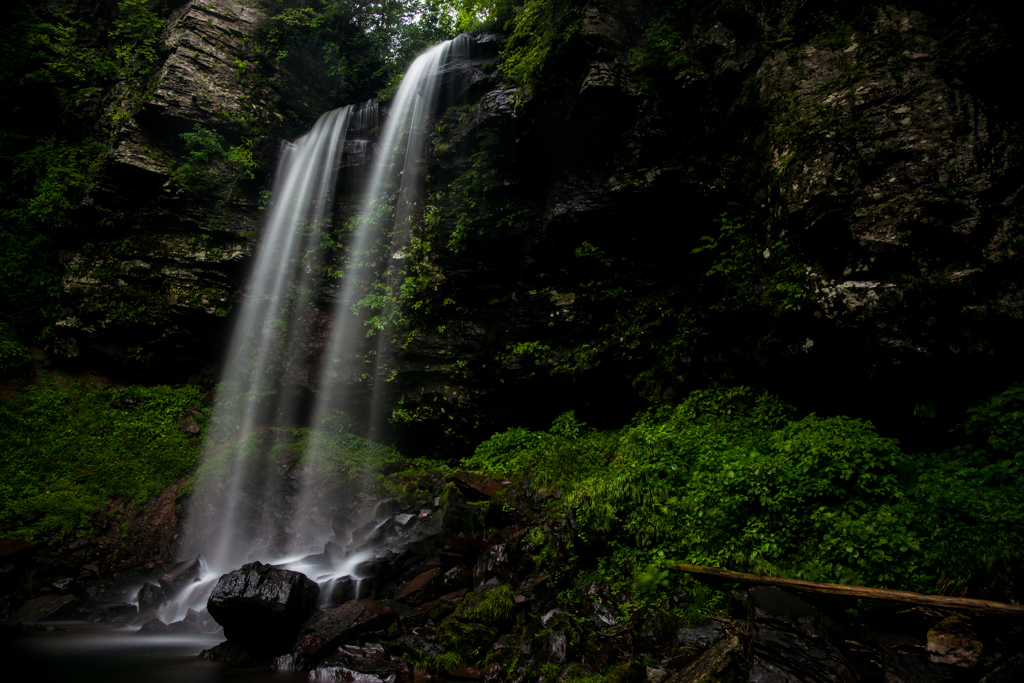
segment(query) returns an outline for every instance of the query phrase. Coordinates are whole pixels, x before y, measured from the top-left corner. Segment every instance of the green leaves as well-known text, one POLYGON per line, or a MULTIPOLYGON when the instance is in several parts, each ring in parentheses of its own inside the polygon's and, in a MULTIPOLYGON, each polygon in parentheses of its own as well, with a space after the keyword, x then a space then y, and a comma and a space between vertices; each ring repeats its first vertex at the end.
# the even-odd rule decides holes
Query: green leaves
POLYGON ((156 45, 161 31, 165 23, 156 11, 157 4, 151 0, 120 0, 118 4, 118 17, 114 22, 110 37, 119 43, 116 49, 116 56, 127 66, 137 59, 150 65, 156 62, 156 45))
POLYGON ((321 47, 329 75, 342 78, 354 101, 368 98, 401 75, 409 61, 431 45, 455 36, 454 17, 446 9, 447 3, 436 0, 375 0, 371 2, 348 0, 268 0, 265 4, 268 16, 260 26, 259 49, 275 60, 286 59, 291 52, 307 49, 313 45, 321 47))
POLYGON ((717 388, 692 392, 680 405, 638 416, 631 427, 615 433, 581 429, 572 413, 561 416, 549 432, 512 429, 485 441, 465 464, 513 478, 528 471, 533 479, 556 483, 563 491, 569 518, 578 530, 579 551, 599 557, 601 566, 640 573, 644 585, 658 583, 647 558, 670 557, 695 563, 822 581, 908 588, 928 592, 942 586, 961 585, 1024 544, 1024 466, 1006 454, 1019 447, 1021 385, 1016 385, 972 410, 964 430, 971 439, 945 453, 926 456, 904 454, 896 441, 877 434, 870 423, 841 416, 823 417, 812 414, 796 419, 793 408, 773 396, 743 387, 717 388))
POLYGON ((539 84, 541 74, 550 57, 558 54, 563 46, 580 31, 581 10, 569 3, 558 2, 554 0, 527 0, 523 4, 514 7, 514 16, 506 25, 506 29, 512 28, 512 32, 502 52, 501 70, 515 80, 522 87, 523 99, 531 97, 539 84))
POLYGON ((187 413, 204 420, 199 392, 195 387, 94 387, 85 382, 71 381, 61 384, 44 375, 43 387, 31 387, 0 405, 0 428, 6 436, 0 461, 0 524, 9 525, 14 532, 34 540, 74 530, 91 514, 107 505, 108 499, 115 497, 142 502, 193 470, 200 457, 200 440, 181 432, 178 423, 187 413))

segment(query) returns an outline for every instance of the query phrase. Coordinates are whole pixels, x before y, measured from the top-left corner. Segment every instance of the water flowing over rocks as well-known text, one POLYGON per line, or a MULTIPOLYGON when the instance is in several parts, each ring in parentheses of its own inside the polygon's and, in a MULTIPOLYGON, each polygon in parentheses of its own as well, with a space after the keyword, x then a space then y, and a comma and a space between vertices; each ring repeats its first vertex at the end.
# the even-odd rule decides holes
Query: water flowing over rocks
MULTIPOLYGON (((969 32, 983 62, 1004 48, 998 26, 955 30, 925 8, 875 7, 820 34, 804 27, 820 7, 802 0, 787 3, 725 2, 684 23, 681 48, 689 61, 669 84, 645 80, 632 61, 651 19, 640 6, 595 0, 581 5, 579 35, 528 98, 494 67, 505 35, 477 33, 442 68, 437 106, 425 131, 424 196, 408 216, 431 253, 414 257, 401 239, 390 251, 391 265, 422 265, 426 285, 399 350, 351 334, 343 342, 351 355, 381 354, 375 364, 394 373, 376 410, 382 416, 397 407, 400 440, 438 454, 458 447, 444 432, 453 424, 482 436, 535 415, 542 424, 569 403, 596 420, 623 421, 649 398, 670 399, 691 381, 713 376, 782 387, 797 395, 828 395, 838 413, 867 414, 880 425, 908 412, 943 411, 998 388, 984 384, 995 362, 1021 370, 1013 342, 1020 334, 1024 299, 1018 277, 1021 126, 1001 91, 957 50, 969 32), (705 239, 720 233, 722 215, 738 204, 757 218, 727 216, 731 222, 761 221, 753 292, 770 292, 774 267, 784 270, 800 302, 751 301, 736 306, 745 323, 714 330, 714 349, 693 345, 673 351, 671 367, 658 360, 673 337, 665 321, 645 320, 634 337, 606 333, 656 294, 675 311, 721 304, 700 299, 708 283, 705 239), (490 215, 465 236, 447 194, 452 182, 485 169, 499 180, 473 200, 490 215), (421 220, 425 204, 439 210, 440 223, 426 232, 421 220), (814 383, 825 376, 846 390, 829 393, 814 383), (590 402, 602 390, 617 393, 619 402, 590 402)), ((176 366, 156 359, 213 359, 246 291, 241 278, 253 257, 261 188, 268 187, 283 130, 281 110, 309 123, 323 112, 346 103, 344 79, 330 71, 312 46, 297 49, 253 84, 238 75, 236 62, 263 69, 251 46, 262 11, 227 0, 190 0, 177 6, 161 40, 162 65, 147 103, 124 124, 80 219, 105 228, 65 247, 67 314, 58 324, 61 354, 116 365, 147 364, 157 373, 176 366), (180 134, 200 124, 237 143, 241 113, 262 122, 255 179, 222 177, 214 184, 234 188, 228 198, 170 183, 183 152, 180 134), (101 305, 110 292, 128 293, 147 304, 127 320, 101 305)), ((315 378, 335 331, 338 282, 320 283, 297 370, 284 389, 308 404, 321 394, 315 378)), ((335 225, 359 215, 368 169, 381 154, 380 126, 375 134, 346 142, 335 225)), ((361 372, 332 370, 350 395, 368 399, 372 381, 361 372)), ((383 101, 379 112, 385 125, 397 102, 383 101)), ((718 324, 701 313, 700 330, 718 324)))

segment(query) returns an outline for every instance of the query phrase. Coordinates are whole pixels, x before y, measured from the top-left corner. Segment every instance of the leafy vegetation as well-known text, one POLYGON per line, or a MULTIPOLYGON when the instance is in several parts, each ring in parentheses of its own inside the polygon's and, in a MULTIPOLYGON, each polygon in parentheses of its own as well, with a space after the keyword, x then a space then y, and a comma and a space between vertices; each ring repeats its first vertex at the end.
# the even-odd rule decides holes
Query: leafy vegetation
POLYGON ((443 3, 436 0, 385 0, 377 2, 357 2, 353 0, 263 0, 268 18, 261 24, 259 38, 260 50, 274 61, 286 60, 291 53, 311 48, 320 52, 327 65, 329 75, 340 78, 354 101, 368 98, 376 91, 384 89, 399 78, 410 61, 428 46, 455 36, 454 18, 443 3))
POLYGON ((517 82, 521 89, 521 101, 533 95, 540 84, 541 75, 544 69, 566 54, 566 47, 579 32, 582 8, 572 3, 559 0, 448 0, 443 6, 456 16, 455 27, 456 32, 501 28, 510 34, 502 50, 500 69, 517 82))
POLYGON ((0 430, 5 436, 0 457, 0 523, 7 532, 36 541, 67 533, 91 533, 90 515, 107 508, 109 499, 117 498, 142 504, 182 477, 192 473, 199 461, 201 450, 199 438, 181 432, 179 422, 188 415, 202 424, 206 413, 197 387, 155 387, 96 385, 84 380, 71 380, 43 374, 41 387, 29 387, 0 405, 0 430))
POLYGON ((30 352, 18 339, 15 331, 8 325, 0 320, 0 377, 9 377, 20 373, 26 370, 31 360, 30 352))
POLYGON ((506 25, 506 30, 512 29, 508 41, 502 51, 501 69, 520 84, 527 98, 538 89, 541 75, 545 67, 559 56, 562 49, 579 31, 581 10, 573 4, 556 0, 529 0, 515 8, 513 18, 506 25))
POLYGON ((639 415, 631 426, 617 432, 588 431, 571 413, 561 416, 547 433, 513 428, 482 443, 464 465, 503 477, 518 477, 562 489, 566 512, 579 532, 575 552, 604 576, 620 581, 657 584, 670 562, 682 561, 813 580, 907 588, 928 592, 961 588, 995 562, 1006 561, 1024 539, 1024 386, 1016 385, 975 408, 953 437, 961 443, 942 454, 904 454, 895 440, 879 436, 870 423, 844 417, 796 416, 793 408, 773 396, 744 387, 695 391, 678 405, 639 415))
POLYGON ((79 206, 92 185, 115 128, 141 105, 148 93, 147 82, 156 64, 156 39, 165 22, 161 5, 153 0, 109 0, 90 4, 87 11, 75 0, 57 3, 23 2, 12 8, 0 38, 0 105, 8 115, 0 132, 0 316, 26 341, 46 336, 46 326, 59 315, 60 269, 57 259, 57 245, 70 228, 69 212, 79 206))
POLYGON ((233 180, 226 190, 226 198, 230 198, 231 194, 240 178, 254 179, 256 164, 253 158, 252 149, 256 141, 250 137, 242 144, 225 149, 224 137, 215 131, 195 124, 192 131, 181 134, 187 155, 184 162, 177 167, 172 175, 173 180, 183 186, 193 189, 202 189, 208 191, 215 189, 219 180, 215 164, 224 169, 233 180))

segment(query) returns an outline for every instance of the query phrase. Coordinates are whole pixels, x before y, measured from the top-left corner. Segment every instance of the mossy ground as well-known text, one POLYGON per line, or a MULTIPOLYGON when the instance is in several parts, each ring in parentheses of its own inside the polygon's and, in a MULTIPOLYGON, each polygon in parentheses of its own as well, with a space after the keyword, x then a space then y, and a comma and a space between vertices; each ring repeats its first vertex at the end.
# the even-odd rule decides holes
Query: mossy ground
POLYGON ((37 376, 38 386, 28 386, 0 404, 0 431, 5 435, 0 460, 0 521, 5 533, 37 541, 64 534, 91 533, 90 515, 106 508, 109 500, 114 498, 141 503, 195 470, 201 456, 201 440, 181 430, 178 423, 189 416, 200 426, 208 415, 196 386, 117 386, 100 379, 77 379, 45 371, 37 376))

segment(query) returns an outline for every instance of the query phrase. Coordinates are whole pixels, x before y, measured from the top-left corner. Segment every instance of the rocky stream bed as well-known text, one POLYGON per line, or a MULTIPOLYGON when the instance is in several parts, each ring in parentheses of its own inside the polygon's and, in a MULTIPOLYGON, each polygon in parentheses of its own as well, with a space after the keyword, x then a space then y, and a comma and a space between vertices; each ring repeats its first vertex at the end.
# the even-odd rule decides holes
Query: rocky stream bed
POLYGON ((166 625, 158 617, 159 609, 199 579, 203 564, 198 557, 104 578, 83 566, 75 572, 31 560, 31 550, 5 540, 3 562, 8 602, 13 584, 34 587, 5 623, 5 644, 16 651, 20 640, 43 630, 63 630, 73 620, 133 629, 132 639, 202 636, 228 638, 199 655, 229 670, 301 674, 311 679, 379 683, 422 683, 432 680, 482 680, 491 683, 548 683, 585 679, 594 683, 684 683, 702 681, 985 681, 1017 681, 1024 672, 1024 625, 1017 619, 958 613, 902 604, 856 607, 850 599, 813 597, 769 586, 690 582, 685 590, 681 573, 670 576, 665 600, 654 603, 639 590, 615 592, 599 579, 580 583, 578 569, 588 561, 572 551, 576 529, 559 511, 555 492, 460 472, 449 475, 429 473, 416 480, 390 478, 408 493, 401 499, 362 497, 359 507, 336 513, 331 521, 334 535, 321 553, 298 560, 308 575, 361 553, 354 575, 319 584, 287 567, 253 562, 220 577, 203 612, 189 610, 185 618, 166 625), (727 607, 697 609, 702 603, 727 607))

